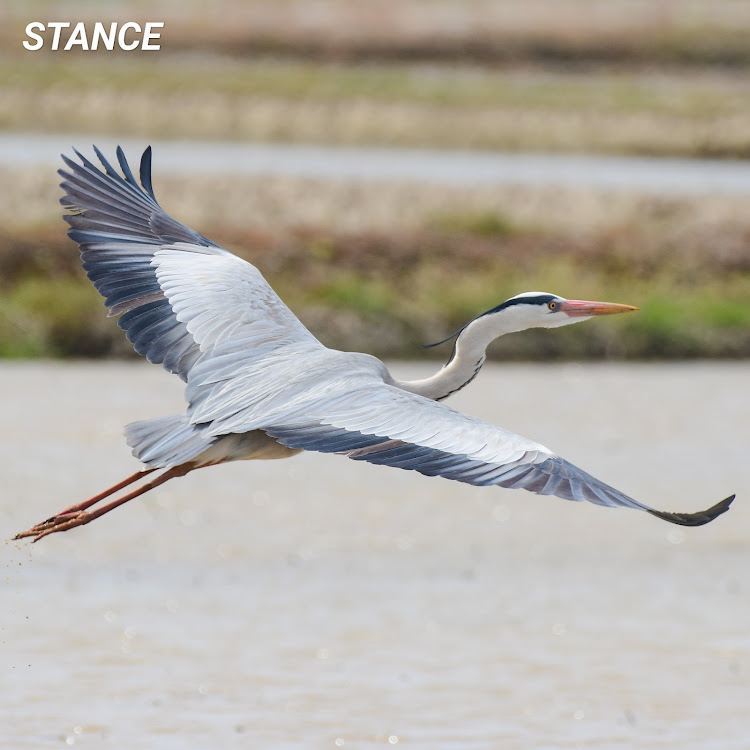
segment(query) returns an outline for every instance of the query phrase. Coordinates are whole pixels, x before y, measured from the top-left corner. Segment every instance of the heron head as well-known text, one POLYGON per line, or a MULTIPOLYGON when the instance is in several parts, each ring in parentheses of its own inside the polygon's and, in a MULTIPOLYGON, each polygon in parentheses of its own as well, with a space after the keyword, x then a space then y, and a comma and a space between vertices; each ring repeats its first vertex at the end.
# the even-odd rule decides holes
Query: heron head
POLYGON ((450 340, 480 342, 483 347, 496 338, 507 333, 518 332, 532 328, 554 328, 572 324, 600 315, 607 315, 634 311, 639 308, 624 304, 579 300, 570 300, 551 293, 539 292, 525 292, 515 296, 476 317, 446 338, 432 344, 423 345, 429 348, 442 344, 450 340))
POLYGON ((634 311, 639 308, 628 305, 604 302, 566 299, 554 294, 542 292, 525 292, 512 297, 478 317, 491 316, 502 316, 506 325, 520 331, 529 328, 555 328, 589 319, 595 316, 616 314, 634 311))

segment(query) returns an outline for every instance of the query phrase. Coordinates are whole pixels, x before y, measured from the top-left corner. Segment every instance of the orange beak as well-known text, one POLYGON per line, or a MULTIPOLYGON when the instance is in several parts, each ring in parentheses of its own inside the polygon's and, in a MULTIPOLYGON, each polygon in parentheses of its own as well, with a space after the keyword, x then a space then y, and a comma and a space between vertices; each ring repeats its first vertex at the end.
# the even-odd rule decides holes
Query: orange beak
POLYGON ((578 300, 566 300, 560 304, 560 310, 571 317, 579 317, 599 315, 609 315, 630 312, 638 310, 638 308, 633 306, 615 303, 602 302, 578 300))

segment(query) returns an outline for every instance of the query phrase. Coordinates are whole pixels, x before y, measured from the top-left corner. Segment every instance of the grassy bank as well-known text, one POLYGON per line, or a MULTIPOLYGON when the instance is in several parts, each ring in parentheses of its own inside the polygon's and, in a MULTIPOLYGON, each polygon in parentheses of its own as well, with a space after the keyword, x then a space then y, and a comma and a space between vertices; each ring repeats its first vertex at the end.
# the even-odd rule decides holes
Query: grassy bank
MULTIPOLYGON (((66 3, 65 12, 77 20, 165 20, 161 53, 26 53, 19 44, 31 16, 48 19, 62 11, 50 0, 40 0, 0 10, 0 129, 27 132, 68 132, 80 146, 102 135, 177 138, 733 158, 750 158, 750 6, 735 0, 599 0, 382 0, 372 4, 345 0, 224 0, 218 3, 114 0, 103 9, 81 0, 66 3)), ((626 302, 642 308, 638 314, 552 332, 532 332, 497 343, 494 354, 501 357, 620 356, 626 357, 743 356, 750 354, 750 222, 745 199, 722 196, 676 199, 599 191, 528 187, 454 188, 438 185, 211 176, 182 180, 162 176, 155 156, 156 190, 165 209, 255 262, 290 305, 328 345, 392 356, 418 356, 419 344, 442 338, 475 314, 522 290, 545 289, 567 296, 626 302)), ((0 169, 0 356, 128 356, 129 346, 79 268, 75 247, 64 236, 55 177, 48 171, 0 169)))
POLYGON ((46 0, 34 0, 0 10, 0 129, 108 134, 124 136, 261 140, 542 151, 564 151, 734 158, 750 157, 750 5, 734 0, 655 0, 649 3, 617 0, 380 0, 376 3, 353 3, 348 0, 269 0, 173 3, 115 0, 103 8, 82 0, 66 3, 63 15, 76 21, 163 20, 160 52, 147 53, 52 51, 27 52, 21 45, 29 19, 63 12, 46 0))
MULTIPOLYGON (((291 307, 327 345, 347 349, 362 349, 385 356, 442 356, 442 350, 423 352, 418 345, 442 339, 470 318, 521 291, 542 289, 566 296, 624 302, 641 307, 640 313, 552 332, 531 332, 498 342, 493 355, 502 357, 619 356, 624 357, 749 356, 750 340, 750 226, 745 197, 710 196, 670 198, 595 190, 501 186, 459 189, 441 185, 340 182, 308 179, 205 176, 191 181, 156 172, 155 193, 167 211, 256 264, 291 307)), ((66 238, 56 181, 48 170, 0 170, 0 183, 11 186, 0 209, 0 356, 129 356, 129 346, 80 268, 76 246, 66 238)))
POLYGON ((38 56, 20 61, 15 57, 0 58, 0 129, 171 138, 197 138, 493 149, 517 151, 569 151, 682 156, 747 157, 750 153, 750 78, 742 71, 705 71, 698 75, 680 69, 560 71, 516 67, 492 69, 471 65, 429 66, 409 64, 349 65, 292 61, 168 56, 152 60, 140 59, 38 56))
MULTIPOLYGON (((208 228, 207 234, 254 262, 292 308, 326 344, 337 348, 366 350, 381 356, 446 356, 443 350, 424 352, 418 345, 441 339, 470 318, 522 290, 542 289, 567 296, 625 302, 642 308, 637 314, 556 331, 536 331, 508 337, 494 345, 493 356, 504 358, 618 357, 637 358, 750 356, 750 260, 745 228, 717 243, 719 252, 707 253, 699 236, 691 243, 659 238, 637 226, 579 234, 523 228, 496 214, 454 215, 435 217, 436 228, 387 232, 333 233, 311 227, 274 233, 208 228)), ((130 348, 112 319, 107 319, 100 299, 79 268, 76 248, 58 227, 1 236, 0 356, 130 356, 130 348)))
MULTIPOLYGON (((504 357, 615 356, 629 357, 748 356, 750 347, 750 226, 745 197, 718 196, 672 198, 584 189, 503 186, 467 188, 394 182, 366 183, 291 178, 203 176, 192 181, 156 173, 155 191, 165 210, 256 264, 291 307, 329 346, 368 350, 384 356, 442 356, 441 352, 422 352, 418 345, 443 338, 473 316, 520 291, 541 289, 565 296, 625 302, 642 308, 637 314, 551 332, 532 332, 499 342, 494 354, 504 357)), ((56 181, 48 170, 0 170, 0 183, 10 186, 0 210, 0 354, 6 356, 128 355, 129 346, 79 267, 76 246, 66 238, 56 181)))

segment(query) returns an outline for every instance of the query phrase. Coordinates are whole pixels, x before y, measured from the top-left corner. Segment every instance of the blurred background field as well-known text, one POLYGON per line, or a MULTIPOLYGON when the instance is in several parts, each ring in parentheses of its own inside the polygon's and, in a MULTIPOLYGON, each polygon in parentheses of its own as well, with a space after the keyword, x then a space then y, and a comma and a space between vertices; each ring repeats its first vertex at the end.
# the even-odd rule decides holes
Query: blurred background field
MULTIPOLYGON (((6 132, 65 134, 83 148, 102 136, 586 154, 742 160, 750 154, 750 6, 740 0, 530 0, 504 3, 485 0, 382 0, 365 4, 339 0, 190 3, 6 3, 0 11, 0 129, 6 132), (28 52, 21 47, 26 22, 53 17, 77 20, 163 20, 162 51, 155 53, 28 52)), ((544 289, 570 297, 601 298, 638 305, 642 312, 617 322, 515 336, 496 344, 492 355, 504 357, 742 357, 750 354, 750 222, 745 195, 702 194, 686 196, 548 185, 459 188, 450 185, 397 181, 370 183, 273 175, 240 178, 219 173, 182 178, 160 173, 156 153, 154 182, 161 204, 176 217, 257 264, 284 299, 329 346, 364 349, 383 356, 422 356, 419 344, 441 339, 470 317, 521 290, 544 289)), ((48 169, 0 166, 4 197, 0 211, 0 356, 128 356, 130 349, 80 270, 75 248, 64 235, 56 176, 48 169)))
MULTIPOLYGON (((581 180, 494 183, 298 174, 271 165, 263 175, 196 165, 196 151, 219 144, 398 148, 497 153, 639 158, 657 172, 669 157, 733 168, 750 158, 750 4, 745 0, 107 0, 3 0, 0 7, 0 352, 0 371, 3 388, 3 539, 133 471, 121 424, 184 408, 181 382, 144 362, 44 362, 41 358, 134 358, 134 353, 84 274, 61 217, 57 154, 44 163, 11 151, 44 136, 67 152, 124 139, 134 168, 142 145, 153 139, 155 194, 169 213, 256 264, 283 298, 325 344, 395 358, 446 357, 449 347, 421 349, 512 294, 533 289, 640 306, 640 312, 553 331, 529 331, 496 341, 491 357, 545 362, 491 365, 451 405, 539 441, 640 500, 668 510, 696 511, 736 491, 733 510, 706 528, 682 530, 645 514, 444 481, 318 454, 212 468, 160 489, 91 525, 32 545, 6 541, 0 671, 6 678, 0 746, 37 749, 45 746, 189 748, 487 750, 617 750, 745 750, 748 746, 750 615, 747 578, 749 369, 746 362, 545 363, 563 359, 746 358, 750 355, 750 191, 603 188, 581 180), (159 53, 26 52, 20 43, 29 21, 165 21, 159 53), (187 168, 169 170, 167 154, 182 140, 187 168)), ((438 363, 393 362, 397 377, 425 377, 438 363)))

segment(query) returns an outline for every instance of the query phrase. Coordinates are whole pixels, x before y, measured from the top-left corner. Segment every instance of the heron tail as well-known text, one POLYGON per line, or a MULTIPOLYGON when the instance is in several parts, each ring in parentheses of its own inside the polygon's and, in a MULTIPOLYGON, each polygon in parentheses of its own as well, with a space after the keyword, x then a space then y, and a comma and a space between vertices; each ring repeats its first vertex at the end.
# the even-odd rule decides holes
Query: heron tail
POLYGON ((204 437, 199 429, 190 424, 185 413, 130 423, 125 428, 126 443, 132 448, 132 455, 151 468, 168 468, 187 462, 204 452, 215 441, 215 437, 204 437))

